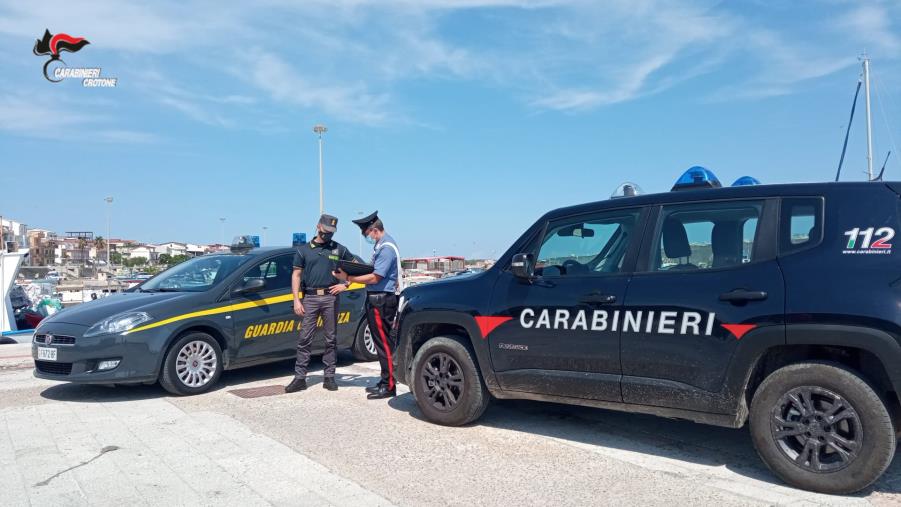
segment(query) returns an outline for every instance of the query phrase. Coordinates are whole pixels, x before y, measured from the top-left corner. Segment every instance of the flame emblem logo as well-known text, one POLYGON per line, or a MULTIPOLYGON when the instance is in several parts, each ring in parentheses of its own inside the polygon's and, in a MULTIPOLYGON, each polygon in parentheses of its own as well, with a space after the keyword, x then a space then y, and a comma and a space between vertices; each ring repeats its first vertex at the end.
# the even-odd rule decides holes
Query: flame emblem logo
POLYGON ((65 63, 60 57, 60 53, 63 51, 75 53, 79 51, 91 42, 82 37, 74 37, 64 33, 59 33, 55 35, 51 34, 49 30, 45 30, 43 37, 35 41, 33 53, 38 56, 44 56, 49 55, 50 59, 43 65, 43 74, 48 81, 55 82, 59 82, 63 79, 53 79, 48 72, 48 68, 51 63, 58 61, 65 63))

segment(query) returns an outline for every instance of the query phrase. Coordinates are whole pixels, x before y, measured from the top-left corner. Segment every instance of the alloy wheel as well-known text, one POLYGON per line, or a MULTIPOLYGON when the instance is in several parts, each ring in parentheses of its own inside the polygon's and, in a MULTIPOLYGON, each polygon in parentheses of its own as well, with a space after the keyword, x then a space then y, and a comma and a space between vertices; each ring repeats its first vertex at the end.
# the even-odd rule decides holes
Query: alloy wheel
POLYGON ((819 473, 838 471, 848 466, 858 457, 864 436, 860 417, 848 401, 832 391, 817 386, 801 386, 791 390, 782 396, 773 411, 771 421, 771 431, 780 451, 797 466, 808 471, 819 473))
POLYGON ((464 391, 464 375, 461 366, 451 355, 443 352, 437 352, 428 358, 423 367, 421 376, 429 403, 438 410, 446 412, 454 409, 460 401, 464 391))

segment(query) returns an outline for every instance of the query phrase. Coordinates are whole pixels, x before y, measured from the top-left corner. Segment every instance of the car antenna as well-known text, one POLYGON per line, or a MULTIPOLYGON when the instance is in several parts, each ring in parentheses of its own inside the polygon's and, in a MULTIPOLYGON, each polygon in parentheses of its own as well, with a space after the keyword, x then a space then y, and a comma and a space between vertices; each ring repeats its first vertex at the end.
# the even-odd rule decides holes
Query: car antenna
POLYGON ((883 164, 879 173, 877 177, 873 180, 871 181, 882 181, 887 162, 892 152, 889 150, 883 164))

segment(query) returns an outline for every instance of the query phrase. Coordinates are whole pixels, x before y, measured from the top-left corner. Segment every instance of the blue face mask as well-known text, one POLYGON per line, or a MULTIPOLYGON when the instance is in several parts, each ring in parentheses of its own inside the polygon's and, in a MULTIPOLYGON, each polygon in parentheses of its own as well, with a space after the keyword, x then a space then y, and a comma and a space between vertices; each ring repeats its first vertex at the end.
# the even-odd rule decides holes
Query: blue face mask
POLYGON ((369 236, 367 236, 366 235, 365 240, 368 244, 374 245, 376 244, 376 240, 369 236))

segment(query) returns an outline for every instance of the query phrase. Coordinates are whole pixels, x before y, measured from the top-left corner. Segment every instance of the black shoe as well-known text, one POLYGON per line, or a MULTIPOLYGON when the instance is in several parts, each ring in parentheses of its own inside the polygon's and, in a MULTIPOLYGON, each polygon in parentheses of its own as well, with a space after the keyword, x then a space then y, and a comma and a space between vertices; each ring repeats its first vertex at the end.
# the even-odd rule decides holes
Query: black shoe
POLYGON ((368 393, 376 393, 386 385, 380 382, 373 386, 369 386, 364 389, 368 393))
POLYGON ((367 399, 373 400, 378 399, 383 399, 392 397, 396 396, 396 389, 388 389, 388 387, 382 384, 376 392, 371 393, 367 395, 367 399))
POLYGON ((307 389, 307 384, 305 378, 295 377, 289 385, 285 387, 285 393, 291 393, 307 389))
POLYGON ((334 378, 332 377, 326 377, 323 382, 323 388, 324 388, 331 391, 336 391, 338 390, 338 386, 334 378))

